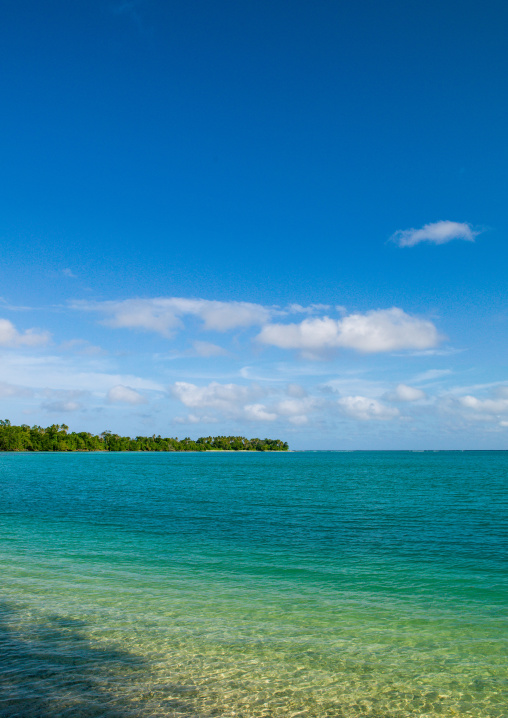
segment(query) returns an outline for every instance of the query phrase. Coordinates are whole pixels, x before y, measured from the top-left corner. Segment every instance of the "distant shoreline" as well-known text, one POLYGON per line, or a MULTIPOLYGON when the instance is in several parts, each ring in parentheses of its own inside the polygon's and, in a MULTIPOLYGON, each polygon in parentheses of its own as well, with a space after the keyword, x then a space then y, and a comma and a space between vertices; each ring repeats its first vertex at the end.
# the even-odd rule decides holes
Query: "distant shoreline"
POLYGON ((46 428, 36 425, 31 427, 25 424, 16 426, 6 419, 0 421, 0 451, 57 452, 174 452, 235 451, 255 452, 274 451, 288 451, 288 444, 280 439, 262 438, 248 438, 241 436, 213 436, 201 437, 195 440, 188 437, 181 439, 177 437, 164 437, 160 435, 144 436, 139 435, 134 438, 117 434, 107 429, 100 434, 94 434, 85 431, 77 432, 69 432, 66 424, 54 424, 46 428))

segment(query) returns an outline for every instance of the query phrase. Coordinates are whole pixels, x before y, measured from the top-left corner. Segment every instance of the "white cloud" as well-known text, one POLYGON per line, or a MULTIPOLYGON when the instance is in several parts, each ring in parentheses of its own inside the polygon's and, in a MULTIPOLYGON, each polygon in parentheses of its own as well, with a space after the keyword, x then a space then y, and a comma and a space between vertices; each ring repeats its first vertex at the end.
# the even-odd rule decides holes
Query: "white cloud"
POLYGON ((314 408, 318 402, 314 397, 306 397, 302 398, 296 398, 284 399, 278 402, 275 408, 278 413, 285 416, 292 416, 305 414, 314 408))
POLYGON ((386 310, 370 311, 363 315, 355 314, 345 317, 340 323, 340 346, 349 347, 365 352, 379 352, 410 348, 424 348, 436 345, 440 338, 436 328, 432 322, 414 317, 397 308, 386 310))
POLYGON ((471 395, 466 395, 458 399, 459 403, 466 409, 470 409, 476 412, 486 413, 496 415, 508 413, 508 398, 486 399, 479 399, 471 395))
POLYGON ((189 408, 212 408, 217 409, 226 413, 234 413, 238 411, 239 404, 247 402, 253 398, 253 391, 250 387, 233 384, 221 384, 217 382, 211 382, 209 385, 202 387, 186 382, 176 382, 171 389, 172 395, 189 408))
POLYGON ((348 416, 355 419, 364 421, 371 420, 391 420, 399 415, 399 410, 393 407, 389 407, 374 399, 362 396, 347 396, 337 400, 338 405, 343 413, 348 416))
POLYGON ((426 398, 425 392, 420 389, 400 383, 393 392, 389 393, 386 397, 389 401, 404 402, 411 402, 420 400, 426 398))
POLYGON ((51 335, 47 332, 43 332, 33 329, 29 329, 24 332, 19 332, 9 320, 5 319, 0 319, 0 346, 6 347, 37 346, 47 344, 51 335))
POLYGON ((194 349, 197 355, 205 358, 210 357, 227 355, 228 353, 225 349, 217 345, 210 342, 202 341, 194 341, 193 344, 194 349))
POLYGON ((472 228, 470 224, 466 223, 461 223, 445 220, 427 224, 419 229, 415 229, 399 230, 392 235, 390 239, 401 247, 411 247, 422 242, 428 242, 433 244, 440 245, 456 239, 460 239, 473 242, 475 238, 481 232, 472 228))
POLYGON ((435 346, 441 338, 433 322, 408 315, 398 307, 386 310, 375 310, 362 314, 352 314, 338 320, 327 317, 307 319, 298 324, 269 324, 263 327, 257 338, 259 342, 285 349, 299 349, 306 353, 317 353, 336 348, 350 348, 366 353, 383 352, 401 349, 426 348, 435 346))
POLYGON ((142 404, 147 403, 147 399, 136 391, 130 387, 122 385, 116 385, 110 389, 107 395, 107 398, 110 403, 142 404))
POLYGON ((270 316, 270 311, 266 308, 260 305, 244 302, 225 302, 201 300, 195 300, 191 313, 193 313, 200 317, 205 322, 205 329, 218 331, 222 332, 238 328, 261 324, 268 320, 270 316))
POLYGON ((259 421, 273 421, 278 417, 275 413, 268 412, 264 404, 253 404, 244 406, 245 417, 250 420, 259 421))
MULTIPOLYGON (((460 396, 456 395, 457 387, 447 394, 440 397, 439 408, 445 413, 459 417, 461 421, 489 424, 497 424, 503 427, 508 418, 508 393, 506 385, 488 385, 484 386, 489 389, 490 396, 479 398, 471 394, 464 394, 460 396)), ((480 390, 481 385, 477 385, 480 390)))
POLYGON ((175 330, 182 327, 182 316, 195 316, 202 320, 204 329, 222 332, 262 324, 269 320, 272 311, 258 304, 243 302, 225 302, 200 299, 170 298, 163 298, 121 300, 98 302, 76 301, 70 305, 75 309, 98 312, 106 316, 103 323, 111 327, 137 329, 154 332, 168 338, 174 334, 175 330))
POLYGON ((325 402, 321 399, 303 394, 298 395, 294 390, 295 385, 288 386, 288 393, 291 398, 286 398, 274 404, 274 409, 280 417, 285 417, 291 424, 303 426, 309 422, 309 414, 323 406, 325 402))
POLYGON ((63 270, 62 268, 62 273, 66 276, 70 278, 77 278, 70 268, 64 268, 63 270))

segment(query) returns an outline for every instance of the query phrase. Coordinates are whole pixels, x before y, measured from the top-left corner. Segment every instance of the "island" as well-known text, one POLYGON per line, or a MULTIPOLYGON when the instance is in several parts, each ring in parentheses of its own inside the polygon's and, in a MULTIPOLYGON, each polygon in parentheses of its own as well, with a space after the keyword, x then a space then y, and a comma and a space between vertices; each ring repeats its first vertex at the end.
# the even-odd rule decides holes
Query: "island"
POLYGON ((0 420, 0 451, 33 451, 56 452, 89 451, 158 451, 166 452, 199 451, 289 451, 288 443, 277 439, 263 439, 255 438, 249 439, 239 436, 229 436, 203 437, 193 440, 188 437, 182 439, 157 436, 137 436, 133 438, 116 434, 107 430, 98 435, 87 432, 69 432, 66 424, 54 424, 46 428, 36 425, 31 427, 25 424, 18 426, 12 425, 9 420, 0 420))

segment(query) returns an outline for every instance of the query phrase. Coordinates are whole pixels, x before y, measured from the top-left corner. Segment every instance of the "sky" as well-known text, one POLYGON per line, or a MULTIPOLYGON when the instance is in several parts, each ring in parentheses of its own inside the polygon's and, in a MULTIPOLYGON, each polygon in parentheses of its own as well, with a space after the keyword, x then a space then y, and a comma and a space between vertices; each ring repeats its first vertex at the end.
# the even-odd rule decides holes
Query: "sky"
POLYGON ((507 246, 508 6, 503 1, 372 1, 94 0, 4 0, 0 28, 0 246, 0 415, 17 424, 68 424, 70 430, 187 437, 221 434, 281 438, 294 449, 508 449, 508 367, 507 246))

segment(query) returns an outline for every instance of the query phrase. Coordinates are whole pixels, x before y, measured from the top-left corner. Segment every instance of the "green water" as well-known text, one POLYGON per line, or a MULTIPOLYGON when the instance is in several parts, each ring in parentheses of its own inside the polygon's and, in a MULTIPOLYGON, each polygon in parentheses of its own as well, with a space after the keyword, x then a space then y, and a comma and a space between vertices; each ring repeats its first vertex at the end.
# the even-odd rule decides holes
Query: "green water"
POLYGON ((508 452, 320 452, 279 454, 0 454, 0 716, 379 716, 490 716, 507 716, 507 572, 508 452))

